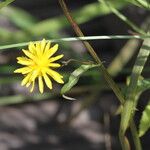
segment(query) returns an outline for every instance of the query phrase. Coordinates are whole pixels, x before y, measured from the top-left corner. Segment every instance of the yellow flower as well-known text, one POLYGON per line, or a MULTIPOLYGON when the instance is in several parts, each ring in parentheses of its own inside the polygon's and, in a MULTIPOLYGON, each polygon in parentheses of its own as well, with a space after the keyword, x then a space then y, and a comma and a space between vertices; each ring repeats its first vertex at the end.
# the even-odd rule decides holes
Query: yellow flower
POLYGON ((24 67, 17 69, 13 72, 22 74, 25 76, 21 84, 22 86, 26 85, 26 87, 29 87, 31 84, 31 88, 30 92, 32 92, 34 88, 36 78, 38 78, 39 91, 42 93, 43 93, 44 89, 43 79, 49 89, 52 89, 52 83, 50 77, 54 79, 57 82, 61 84, 63 84, 64 83, 62 79, 64 77, 55 71, 51 69, 53 68, 57 68, 61 66, 59 63, 55 63, 54 61, 61 59, 63 56, 63 54, 53 57, 52 57, 54 54, 58 49, 58 44, 56 44, 52 47, 50 47, 50 42, 46 43, 45 39, 44 39, 40 42, 35 42, 37 43, 30 42, 29 47, 28 45, 28 50, 22 50, 23 52, 26 56, 22 57, 17 57, 17 63, 18 63, 25 66, 24 67))

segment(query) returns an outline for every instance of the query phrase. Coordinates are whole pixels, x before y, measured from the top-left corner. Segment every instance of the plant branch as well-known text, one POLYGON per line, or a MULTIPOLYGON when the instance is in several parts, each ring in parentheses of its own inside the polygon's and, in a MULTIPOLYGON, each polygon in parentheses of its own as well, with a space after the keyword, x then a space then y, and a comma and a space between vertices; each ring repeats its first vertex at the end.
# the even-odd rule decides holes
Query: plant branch
MULTIPOLYGON (((124 98, 120 90, 109 74, 104 66, 102 62, 92 47, 87 41, 83 41, 84 46, 85 46, 90 54, 93 58, 97 64, 101 64, 100 66, 100 70, 101 70, 107 82, 114 92, 116 96, 117 96, 121 103, 122 105, 124 101, 124 98)), ((63 0, 59 0, 59 2, 63 10, 65 15, 72 26, 74 30, 79 37, 82 36, 80 37, 84 37, 84 35, 77 24, 73 19, 64 1, 63 0)))
MULTIPOLYGON (((92 56, 96 63, 101 64, 100 68, 107 82, 114 92, 120 101, 122 105, 125 101, 124 100, 124 98, 120 90, 109 74, 106 69, 102 63, 102 62, 95 52, 91 45, 86 41, 83 41, 83 43, 87 49, 91 56, 92 56)), ((65 0, 59 0, 59 2, 63 10, 65 15, 72 26, 77 35, 80 37, 80 36, 84 37, 84 35, 77 24, 73 19, 64 1, 65 0)), ((122 131, 121 129, 119 133, 120 137, 119 135, 121 141, 122 147, 125 150, 130 148, 129 143, 127 139, 124 135, 123 129, 122 131)), ((131 119, 132 121, 130 125, 131 130, 133 133, 133 135, 137 135, 137 133, 136 128, 132 128, 135 127, 134 121, 131 119)), ((137 139, 139 144, 140 144, 140 143, 139 139, 137 139)))
MULTIPOLYGON (((122 131, 122 136, 126 134, 125 133, 128 127, 129 123, 131 124, 135 113, 135 109, 138 102, 137 93, 137 83, 140 76, 144 68, 146 62, 150 54, 150 43, 149 39, 148 39, 144 41, 142 46, 139 52, 132 72, 131 77, 130 83, 126 93, 126 101, 122 112, 121 117, 120 131, 122 131)), ((134 138, 135 145, 137 150, 141 150, 142 149, 140 143, 139 137, 138 137, 137 133, 135 133, 136 130, 134 126, 130 126, 133 133, 132 134, 134 138)))

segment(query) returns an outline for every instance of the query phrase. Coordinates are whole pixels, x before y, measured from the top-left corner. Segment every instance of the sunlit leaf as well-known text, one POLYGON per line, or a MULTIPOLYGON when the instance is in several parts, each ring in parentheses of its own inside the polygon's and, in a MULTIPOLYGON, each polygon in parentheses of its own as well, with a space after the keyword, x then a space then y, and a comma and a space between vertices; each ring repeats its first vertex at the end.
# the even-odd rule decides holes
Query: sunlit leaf
POLYGON ((0 9, 7 6, 9 4, 13 2, 15 0, 6 0, 2 2, 0 2, 0 9))
POLYGON ((139 135, 140 137, 144 135, 146 131, 150 128, 150 101, 143 112, 140 122, 139 129, 139 135))
POLYGON ((28 13, 28 12, 16 7, 15 7, 10 6, 6 7, 0 11, 0 15, 1 15, 8 18, 8 19, 18 27, 24 30, 28 30, 26 29, 31 28, 31 26, 35 25, 36 21, 37 22, 35 18, 36 17, 34 17, 28 13))
POLYGON ((138 91, 141 92, 145 91, 146 90, 150 89, 150 79, 141 79, 143 80, 139 80, 138 83, 138 91))
POLYGON ((62 87, 61 92, 62 95, 69 91, 72 87, 76 85, 79 79, 83 73, 92 68, 95 67, 99 66, 100 65, 90 64, 88 65, 82 65, 74 71, 72 72, 67 83, 62 87))

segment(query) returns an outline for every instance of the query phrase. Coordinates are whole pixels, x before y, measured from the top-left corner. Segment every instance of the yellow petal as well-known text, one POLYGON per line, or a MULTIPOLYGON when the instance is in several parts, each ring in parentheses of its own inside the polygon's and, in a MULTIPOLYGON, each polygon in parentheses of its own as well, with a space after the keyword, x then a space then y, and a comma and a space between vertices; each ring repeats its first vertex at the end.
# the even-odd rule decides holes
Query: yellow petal
POLYGON ((32 82, 32 88, 31 86, 30 92, 33 92, 35 84, 35 81, 32 82))
POLYGON ((31 51, 25 50, 23 48, 22 52, 23 51, 25 55, 32 59, 34 59, 35 56, 30 52, 31 51))
POLYGON ((28 57, 17 57, 18 61, 16 62, 23 65, 33 65, 34 64, 32 60, 27 58, 28 57))
POLYGON ((42 76, 40 76, 38 77, 39 89, 40 93, 43 93, 44 88, 43 83, 42 76))
POLYGON ((28 67, 24 67, 22 68, 17 69, 13 72, 15 73, 19 73, 26 74, 32 71, 32 69, 28 67))
POLYGON ((53 70, 49 69, 47 69, 47 73, 57 82, 63 84, 65 82, 61 79, 64 77, 60 75, 60 74, 53 70))
POLYGON ((46 51, 45 56, 47 56, 47 58, 50 58, 58 49, 58 44, 55 44, 53 47, 46 51))
POLYGON ((59 55, 55 57, 51 57, 49 60, 49 62, 53 62, 60 59, 65 55, 62 54, 60 55, 59 55))
POLYGON ((43 52, 46 44, 46 40, 44 38, 41 42, 41 46, 40 44, 41 48, 41 52, 43 52))
POLYGON ((31 83, 32 82, 28 82, 26 85, 26 87, 29 87, 31 83))
POLYGON ((28 83, 31 76, 31 74, 27 74, 23 80, 22 79, 21 85, 23 86, 28 83))
POLYGON ((51 43, 49 40, 47 44, 46 45, 44 53, 45 51, 45 53, 50 49, 50 45, 51 43))
POLYGON ((30 42, 28 48, 31 53, 35 54, 36 47, 35 46, 33 42, 30 42))
POLYGON ((36 70, 32 72, 32 76, 31 76, 30 80, 33 81, 36 79, 39 74, 39 72, 40 71, 36 70))
POLYGON ((41 57, 42 53, 41 52, 40 46, 40 42, 36 42, 36 50, 37 56, 41 57))
POLYGON ((49 63, 49 65, 47 66, 52 67, 60 67, 61 65, 57 63, 49 63))
POLYGON ((46 73, 43 73, 44 80, 48 88, 52 89, 52 83, 50 79, 49 78, 46 73))

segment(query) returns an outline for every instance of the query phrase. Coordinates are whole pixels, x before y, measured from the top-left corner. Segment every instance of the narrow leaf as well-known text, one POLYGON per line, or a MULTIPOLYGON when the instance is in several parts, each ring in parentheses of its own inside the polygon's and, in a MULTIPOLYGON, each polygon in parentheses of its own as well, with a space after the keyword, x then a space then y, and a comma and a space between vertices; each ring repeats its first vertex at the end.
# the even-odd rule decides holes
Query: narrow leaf
POLYGON ((140 122, 139 129, 139 135, 140 137, 144 135, 146 131, 150 128, 150 101, 143 112, 140 122))
POLYGON ((9 4, 13 2, 15 0, 5 0, 4 2, 0 2, 0 9, 7 6, 9 4))
POLYGON ((126 95, 126 102, 125 102, 122 114, 121 121, 121 129, 124 134, 128 126, 129 122, 131 118, 131 116, 134 112, 134 108, 137 106, 135 106, 137 95, 138 81, 144 68, 145 64, 149 57, 150 53, 150 43, 149 39, 145 39, 147 40, 144 40, 143 44, 139 52, 134 66, 132 71, 130 83, 127 89, 126 95))
POLYGON ((72 72, 69 78, 69 81, 62 87, 61 92, 62 95, 69 91, 74 85, 76 85, 81 75, 88 70, 94 67, 96 67, 100 65, 91 64, 89 65, 82 65, 74 71, 72 72))
POLYGON ((138 88, 137 89, 139 93, 140 91, 140 93, 146 90, 150 89, 150 79, 141 79, 143 80, 139 80, 138 83, 138 88))
POLYGON ((34 17, 27 12, 21 9, 16 7, 15 7, 10 6, 6 7, 0 11, 0 15, 4 15, 2 16, 6 17, 13 23, 18 27, 26 31, 27 30, 30 28, 32 28, 30 27, 36 24, 34 23, 37 23, 36 19, 34 18, 36 17, 34 17))

